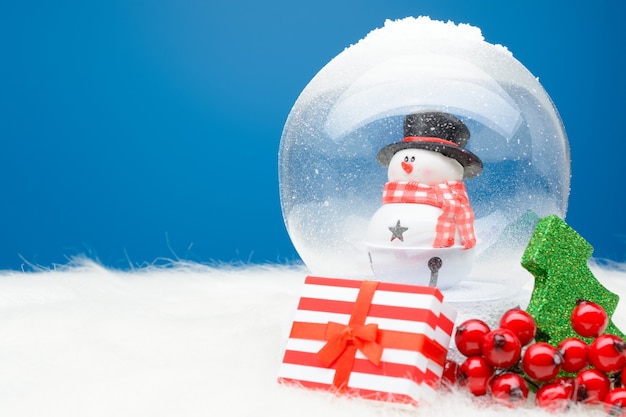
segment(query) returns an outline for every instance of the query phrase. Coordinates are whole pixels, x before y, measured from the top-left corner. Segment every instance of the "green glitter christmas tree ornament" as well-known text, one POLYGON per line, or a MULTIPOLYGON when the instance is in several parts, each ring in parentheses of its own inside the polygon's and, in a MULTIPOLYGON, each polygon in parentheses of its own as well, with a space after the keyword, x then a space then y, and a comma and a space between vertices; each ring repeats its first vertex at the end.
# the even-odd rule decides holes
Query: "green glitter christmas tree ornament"
MULTIPOLYGON (((588 267, 587 262, 593 251, 592 246, 565 222, 557 216, 553 215, 540 219, 522 257, 521 265, 535 277, 534 287, 527 312, 533 316, 537 325, 536 340, 550 343, 556 345, 562 340, 568 337, 579 337, 573 330, 570 319, 577 300, 581 299, 595 302, 605 309, 609 318, 613 315, 620 297, 606 289, 595 277, 588 267)), ((605 332, 624 338, 624 334, 610 321, 605 332)))

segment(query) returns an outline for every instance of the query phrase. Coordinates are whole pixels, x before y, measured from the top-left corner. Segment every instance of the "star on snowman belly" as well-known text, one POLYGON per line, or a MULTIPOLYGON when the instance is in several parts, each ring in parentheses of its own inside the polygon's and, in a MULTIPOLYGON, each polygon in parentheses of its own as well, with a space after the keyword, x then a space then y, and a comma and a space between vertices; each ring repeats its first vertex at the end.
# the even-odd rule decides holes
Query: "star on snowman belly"
POLYGON ((383 204, 370 220, 367 236, 367 242, 372 268, 376 276, 386 280, 414 283, 428 282, 424 276, 429 274, 428 262, 435 256, 442 260, 442 272, 455 272, 455 276, 447 278, 445 273, 439 286, 445 286, 464 278, 471 268, 476 240, 473 227, 474 215, 462 180, 477 176, 483 167, 480 159, 464 148, 470 134, 463 122, 451 115, 437 112, 410 114, 405 120, 405 137, 403 141, 386 146, 378 153, 378 161, 388 169, 388 181, 383 190, 383 204))
POLYGON ((391 241, 392 241, 397 238, 401 241, 404 241, 403 233, 409 229, 400 225, 400 221, 399 219, 394 227, 389 227, 389 229, 392 233, 391 241))

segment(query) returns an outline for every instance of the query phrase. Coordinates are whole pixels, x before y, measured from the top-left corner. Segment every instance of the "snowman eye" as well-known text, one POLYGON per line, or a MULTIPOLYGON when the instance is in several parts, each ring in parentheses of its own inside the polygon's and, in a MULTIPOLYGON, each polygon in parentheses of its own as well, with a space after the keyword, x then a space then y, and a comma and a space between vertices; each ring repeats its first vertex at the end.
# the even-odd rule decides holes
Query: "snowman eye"
POLYGON ((416 161, 415 160, 415 156, 412 156, 410 160, 412 162, 416 161))
POLYGON ((404 162, 408 162, 409 161, 409 157, 407 156, 404 157, 404 162))

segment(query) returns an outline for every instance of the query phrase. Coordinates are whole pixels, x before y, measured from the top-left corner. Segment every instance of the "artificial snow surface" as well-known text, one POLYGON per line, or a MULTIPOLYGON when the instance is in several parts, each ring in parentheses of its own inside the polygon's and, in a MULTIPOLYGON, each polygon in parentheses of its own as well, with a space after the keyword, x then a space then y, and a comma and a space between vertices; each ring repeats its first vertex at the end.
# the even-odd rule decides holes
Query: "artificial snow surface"
MULTIPOLYGON (((464 393, 440 393, 440 401, 407 411, 386 403, 337 397, 331 394, 283 386, 276 383, 276 374, 282 354, 282 344, 307 271, 303 267, 271 266, 210 267, 191 264, 180 264, 165 268, 149 268, 127 272, 112 271, 90 262, 82 262, 59 270, 27 273, 0 271, 0 415, 7 416, 277 416, 403 416, 407 415, 440 416, 479 415, 536 416, 551 415, 533 407, 511 410, 486 405, 464 393)), ((626 297, 626 272, 593 267, 594 274, 611 290, 626 297)), ((603 415, 598 409, 586 407, 569 411, 568 416, 603 415)), ((626 329, 626 311, 622 302, 613 318, 617 325, 626 329)))

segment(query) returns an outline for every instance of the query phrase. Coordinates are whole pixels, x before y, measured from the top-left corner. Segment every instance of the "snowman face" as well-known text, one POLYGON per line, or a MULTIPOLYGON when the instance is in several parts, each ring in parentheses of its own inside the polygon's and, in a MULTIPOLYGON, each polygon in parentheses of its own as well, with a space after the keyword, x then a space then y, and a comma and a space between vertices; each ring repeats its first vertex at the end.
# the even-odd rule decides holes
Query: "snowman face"
POLYGON ((438 152, 421 149, 404 149, 396 153, 392 158, 389 164, 388 171, 388 177, 389 181, 413 181, 428 185, 432 185, 447 181, 462 180, 464 170, 461 164, 454 159, 445 156, 438 152))

